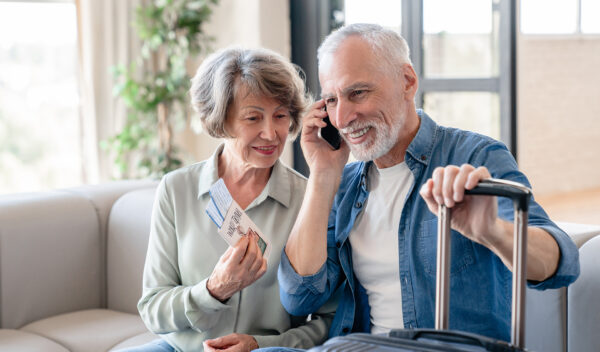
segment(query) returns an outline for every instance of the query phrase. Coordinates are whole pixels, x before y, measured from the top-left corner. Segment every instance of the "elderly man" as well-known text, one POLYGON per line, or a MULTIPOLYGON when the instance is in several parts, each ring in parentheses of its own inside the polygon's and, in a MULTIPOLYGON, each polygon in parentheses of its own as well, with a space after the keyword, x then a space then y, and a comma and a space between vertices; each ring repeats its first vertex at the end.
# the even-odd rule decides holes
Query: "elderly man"
MULTIPOLYGON (((278 274, 282 304, 292 315, 304 315, 316 310, 338 291, 339 304, 329 336, 343 335, 352 332, 384 332, 400 328, 430 328, 434 326, 437 206, 442 203, 453 209, 449 327, 510 341, 511 287, 513 209, 510 200, 487 196, 473 197, 463 194, 489 176, 529 184, 504 144, 476 133, 439 126, 424 112, 415 108, 414 98, 418 87, 418 80, 410 61, 407 43, 396 33, 376 25, 357 24, 344 27, 328 36, 319 49, 319 75, 323 99, 315 103, 304 119, 301 139, 310 174, 303 204, 283 254, 278 274), (322 119, 328 114, 345 141, 339 150, 332 150, 318 135, 318 129, 326 126, 322 119), (360 162, 345 165, 350 151, 360 162)), ((527 277, 529 286, 538 289, 557 288, 572 283, 579 275, 578 251, 570 238, 551 221, 541 207, 532 200, 529 211, 527 277)))

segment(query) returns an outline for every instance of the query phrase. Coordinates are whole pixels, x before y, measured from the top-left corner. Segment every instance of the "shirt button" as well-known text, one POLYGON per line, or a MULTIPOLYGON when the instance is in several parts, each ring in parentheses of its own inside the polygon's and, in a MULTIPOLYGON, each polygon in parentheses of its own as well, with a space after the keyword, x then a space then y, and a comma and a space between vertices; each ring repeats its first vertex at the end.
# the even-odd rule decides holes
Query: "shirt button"
POLYGON ((347 334, 350 330, 348 327, 344 327, 342 330, 343 333, 347 334))
POLYGON ((421 160, 424 161, 428 158, 424 155, 421 155, 421 160))
POLYGON ((359 201, 360 202, 356 202, 355 207, 357 208, 361 208, 362 207, 362 203, 359 201))
POLYGON ((341 247, 341 242, 336 242, 336 247, 339 248, 341 247))

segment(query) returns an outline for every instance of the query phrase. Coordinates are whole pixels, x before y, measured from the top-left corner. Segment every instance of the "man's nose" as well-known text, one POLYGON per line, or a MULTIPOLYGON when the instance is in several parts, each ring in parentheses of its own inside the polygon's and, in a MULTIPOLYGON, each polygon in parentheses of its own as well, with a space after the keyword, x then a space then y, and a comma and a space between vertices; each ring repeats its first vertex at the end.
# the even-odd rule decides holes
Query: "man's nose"
POLYGON ((341 100, 338 100, 335 110, 335 118, 329 117, 338 129, 342 129, 348 126, 356 117, 352 104, 349 102, 341 100))

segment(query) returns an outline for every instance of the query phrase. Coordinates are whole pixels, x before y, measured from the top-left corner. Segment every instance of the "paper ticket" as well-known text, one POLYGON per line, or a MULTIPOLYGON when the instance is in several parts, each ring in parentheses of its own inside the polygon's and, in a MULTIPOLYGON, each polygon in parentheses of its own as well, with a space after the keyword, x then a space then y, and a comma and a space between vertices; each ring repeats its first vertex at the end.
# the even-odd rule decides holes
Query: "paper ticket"
POLYGON ((211 199, 205 211, 210 218, 216 225, 219 229, 219 233, 230 246, 234 246, 241 237, 251 233, 258 235, 258 245, 264 257, 268 259, 271 248, 270 242, 235 201, 230 194, 223 180, 219 179, 209 190, 211 199))

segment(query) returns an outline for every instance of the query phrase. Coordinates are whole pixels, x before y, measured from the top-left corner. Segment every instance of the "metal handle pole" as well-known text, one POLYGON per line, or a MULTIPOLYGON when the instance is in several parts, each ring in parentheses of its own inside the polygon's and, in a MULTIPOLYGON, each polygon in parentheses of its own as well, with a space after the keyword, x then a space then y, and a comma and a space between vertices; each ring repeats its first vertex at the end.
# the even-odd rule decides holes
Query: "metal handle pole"
POLYGON ((435 328, 439 330, 448 329, 449 321, 449 287, 450 259, 451 255, 450 246, 450 234, 451 210, 444 205, 439 205, 438 210, 438 235, 437 248, 436 271, 436 295, 435 318, 435 328))
POLYGON ((516 237, 514 238, 513 249, 513 271, 512 294, 511 339, 511 343, 519 348, 523 348, 525 344, 525 321, 524 317, 525 311, 526 268, 527 236, 528 212, 515 209, 515 219, 514 224, 516 237))

